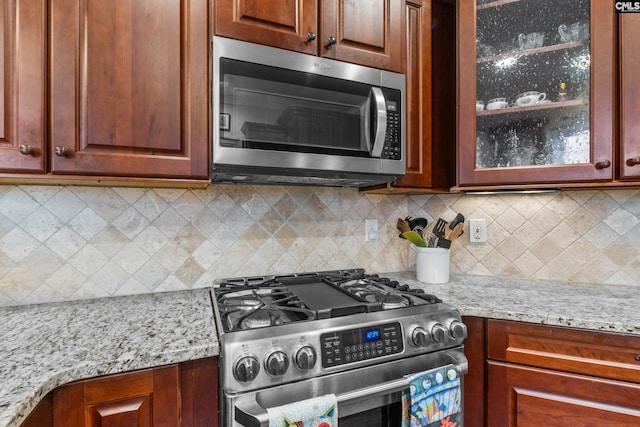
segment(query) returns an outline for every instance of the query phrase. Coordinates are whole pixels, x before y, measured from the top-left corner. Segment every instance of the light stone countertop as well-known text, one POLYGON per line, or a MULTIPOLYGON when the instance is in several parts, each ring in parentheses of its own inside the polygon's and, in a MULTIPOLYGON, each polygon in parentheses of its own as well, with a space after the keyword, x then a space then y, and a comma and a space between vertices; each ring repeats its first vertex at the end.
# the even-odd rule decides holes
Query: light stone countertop
POLYGON ((36 305, 0 308, 0 427, 18 427, 46 394, 58 386, 80 379, 164 365, 213 356, 220 352, 208 288, 195 290, 36 305))
POLYGON ((640 286, 571 284, 560 282, 534 281, 494 277, 452 274, 447 284, 428 284, 417 281, 413 272, 383 274, 383 275, 423 290, 458 308, 463 315, 563 326, 609 332, 640 335, 640 286))
MULTIPOLYGON (((0 308, 0 427, 17 427, 47 393, 58 386, 75 380, 219 355, 219 346, 209 289, 196 290, 48 304, 0 308)), ((414 272, 380 274, 433 294, 459 309, 463 315, 512 320, 630 334, 640 336, 640 311, 637 298, 640 288, 628 286, 584 285, 453 274, 447 284, 427 284, 416 281, 414 272)))

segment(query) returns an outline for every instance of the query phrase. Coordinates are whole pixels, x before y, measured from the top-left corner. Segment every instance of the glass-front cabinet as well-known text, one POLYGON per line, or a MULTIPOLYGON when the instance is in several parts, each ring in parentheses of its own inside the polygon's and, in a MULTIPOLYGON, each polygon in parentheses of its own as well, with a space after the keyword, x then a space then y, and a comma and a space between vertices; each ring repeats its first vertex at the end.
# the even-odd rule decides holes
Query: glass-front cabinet
POLYGON ((559 183, 613 180, 615 167, 614 153, 615 11, 611 3, 599 0, 471 0, 459 2, 459 48, 458 185, 463 186, 555 185, 559 183))

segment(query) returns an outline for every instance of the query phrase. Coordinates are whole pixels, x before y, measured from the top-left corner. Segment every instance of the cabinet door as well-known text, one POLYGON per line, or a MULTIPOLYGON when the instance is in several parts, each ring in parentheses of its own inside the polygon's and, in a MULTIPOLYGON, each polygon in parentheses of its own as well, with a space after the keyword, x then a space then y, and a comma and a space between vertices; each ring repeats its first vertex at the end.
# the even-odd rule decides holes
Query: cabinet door
POLYGON ((425 0, 421 2, 411 0, 406 2, 406 64, 405 69, 407 81, 406 134, 406 174, 393 184, 396 190, 402 187, 436 189, 440 191, 448 191, 455 183, 455 88, 455 50, 455 29, 456 9, 454 4, 439 0, 425 0))
POLYGON ((321 0, 321 27, 320 54, 325 57, 393 71, 402 72, 402 39, 404 32, 403 19, 404 1, 400 0, 321 0))
POLYGON ((209 154, 208 118, 209 106, 208 65, 209 49, 207 0, 178 0, 174 1, 150 0, 123 1, 103 0, 52 0, 51 5, 51 61, 50 94, 52 173, 189 178, 207 178, 209 169, 209 154))
POLYGON ((640 120, 640 85, 637 78, 637 72, 640 68, 640 15, 632 13, 620 14, 620 97, 621 103, 620 120, 621 132, 620 137, 621 151, 621 179, 627 179, 631 178, 636 179, 640 178, 640 120))
POLYGON ((510 2, 479 0, 459 3, 459 121, 458 144, 459 186, 542 184, 549 186, 568 182, 611 181, 615 171, 614 142, 615 22, 615 10, 611 3, 594 0, 523 0, 510 2))
POLYGON ((53 408, 54 414, 54 427, 116 427, 120 426, 141 427, 175 427, 180 425, 179 384, 179 369, 177 365, 165 368, 161 368, 117 375, 80 382, 61 387, 54 392, 53 408))
POLYGON ((255 43, 317 55, 318 7, 317 0, 215 0, 215 34, 255 43))
POLYGON ((45 112, 46 52, 45 48, 46 34, 46 9, 44 0, 4 0, 0 6, 0 74, 0 171, 19 172, 45 172, 45 112))
POLYGON ((527 427, 602 426, 620 427, 640 425, 640 385, 558 372, 535 368, 531 368, 497 362, 489 362, 487 399, 488 425, 495 427, 527 427))

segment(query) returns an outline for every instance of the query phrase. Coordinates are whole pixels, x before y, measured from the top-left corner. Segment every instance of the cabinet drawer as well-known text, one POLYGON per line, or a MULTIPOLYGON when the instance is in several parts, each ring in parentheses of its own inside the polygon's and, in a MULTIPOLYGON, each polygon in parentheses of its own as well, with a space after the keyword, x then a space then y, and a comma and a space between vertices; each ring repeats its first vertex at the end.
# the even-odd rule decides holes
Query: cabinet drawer
POLYGON ((562 371, 640 383, 640 337, 626 335, 514 322, 510 321, 489 320, 487 326, 487 350, 489 359, 545 368, 562 371))

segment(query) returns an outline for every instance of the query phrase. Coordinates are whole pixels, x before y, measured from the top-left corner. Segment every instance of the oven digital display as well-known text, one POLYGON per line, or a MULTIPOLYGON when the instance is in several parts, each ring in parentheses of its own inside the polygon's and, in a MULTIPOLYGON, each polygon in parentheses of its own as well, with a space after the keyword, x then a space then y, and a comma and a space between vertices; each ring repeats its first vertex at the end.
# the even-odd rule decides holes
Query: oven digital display
POLYGON ((321 334, 322 350, 322 367, 328 367, 367 360, 403 352, 403 339, 400 323, 390 323, 373 327, 359 328, 338 332, 321 334))
POLYGON ((369 329, 364 332, 364 342, 368 342, 368 343, 377 341, 380 337, 380 330, 378 329, 369 329))

